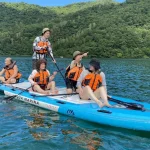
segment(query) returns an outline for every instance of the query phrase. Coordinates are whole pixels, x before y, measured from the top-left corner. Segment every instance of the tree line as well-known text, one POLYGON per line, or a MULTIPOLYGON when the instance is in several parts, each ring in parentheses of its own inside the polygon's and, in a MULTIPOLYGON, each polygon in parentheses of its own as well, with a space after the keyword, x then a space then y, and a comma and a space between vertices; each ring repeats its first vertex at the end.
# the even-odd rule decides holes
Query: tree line
POLYGON ((33 41, 36 36, 41 35, 41 31, 43 27, 48 27, 52 29, 52 35, 50 39, 53 47, 53 51, 55 56, 61 56, 68 57, 72 56, 72 53, 77 50, 82 51, 88 51, 90 57, 113 58, 150 58, 150 5, 149 0, 127 0, 123 3, 117 3, 111 0, 100 0, 84 3, 79 3, 70 5, 63 7, 41 7, 37 5, 31 5, 24 3, 0 3, 0 46, 0 55, 32 55, 32 45, 33 41))

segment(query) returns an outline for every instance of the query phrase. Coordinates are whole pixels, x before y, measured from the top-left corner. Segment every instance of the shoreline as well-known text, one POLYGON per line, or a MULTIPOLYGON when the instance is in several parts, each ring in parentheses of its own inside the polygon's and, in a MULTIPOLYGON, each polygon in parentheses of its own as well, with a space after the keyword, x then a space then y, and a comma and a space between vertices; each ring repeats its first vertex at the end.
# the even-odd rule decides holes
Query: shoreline
MULTIPOLYGON (((94 59, 92 58, 101 59, 146 59, 144 60, 150 59, 150 57, 148 58, 122 58, 114 57, 108 58, 102 57, 104 58, 100 57, 101 58, 95 57, 86 57, 83 59, 94 59)), ((1 55, 0 57, 3 58, 10 57, 14 58, 19 57, 23 57, 21 58, 26 57, 31 57, 32 60, 32 55, 6 55, 8 56, 4 55, 1 55)), ((59 59, 57 58, 62 59, 72 59, 72 57, 67 57, 59 56, 54 57, 56 58, 59 59)), ((48 57, 47 59, 49 59, 48 57)), ((51 58, 50 57, 50 59, 51 59, 51 58)))

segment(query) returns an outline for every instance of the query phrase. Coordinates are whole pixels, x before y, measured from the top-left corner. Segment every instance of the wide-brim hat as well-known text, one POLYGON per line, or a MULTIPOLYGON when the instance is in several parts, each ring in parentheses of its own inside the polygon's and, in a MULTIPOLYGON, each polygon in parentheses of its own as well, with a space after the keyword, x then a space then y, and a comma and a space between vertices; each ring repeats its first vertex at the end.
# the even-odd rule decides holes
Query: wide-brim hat
POLYGON ((82 55, 83 53, 84 52, 76 51, 73 53, 73 59, 75 59, 75 57, 79 56, 77 55, 82 55))
POLYGON ((42 35, 43 34, 47 31, 51 32, 52 31, 48 28, 44 28, 42 31, 42 35))

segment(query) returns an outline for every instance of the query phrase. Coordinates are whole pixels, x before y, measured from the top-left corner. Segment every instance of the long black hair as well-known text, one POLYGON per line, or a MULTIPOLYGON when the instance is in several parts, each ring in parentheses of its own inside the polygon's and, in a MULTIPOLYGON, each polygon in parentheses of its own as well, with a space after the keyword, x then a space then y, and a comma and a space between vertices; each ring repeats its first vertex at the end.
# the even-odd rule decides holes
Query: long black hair
POLYGON ((95 68, 95 71, 98 71, 101 67, 100 68, 100 63, 97 59, 93 59, 88 63, 95 68))

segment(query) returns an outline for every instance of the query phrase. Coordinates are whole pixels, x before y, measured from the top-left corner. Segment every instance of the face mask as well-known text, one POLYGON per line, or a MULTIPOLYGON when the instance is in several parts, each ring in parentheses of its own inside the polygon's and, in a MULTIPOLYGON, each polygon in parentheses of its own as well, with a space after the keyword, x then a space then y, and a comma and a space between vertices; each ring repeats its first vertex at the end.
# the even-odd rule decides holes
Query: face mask
POLYGON ((93 71, 89 69, 88 70, 91 74, 93 71))

